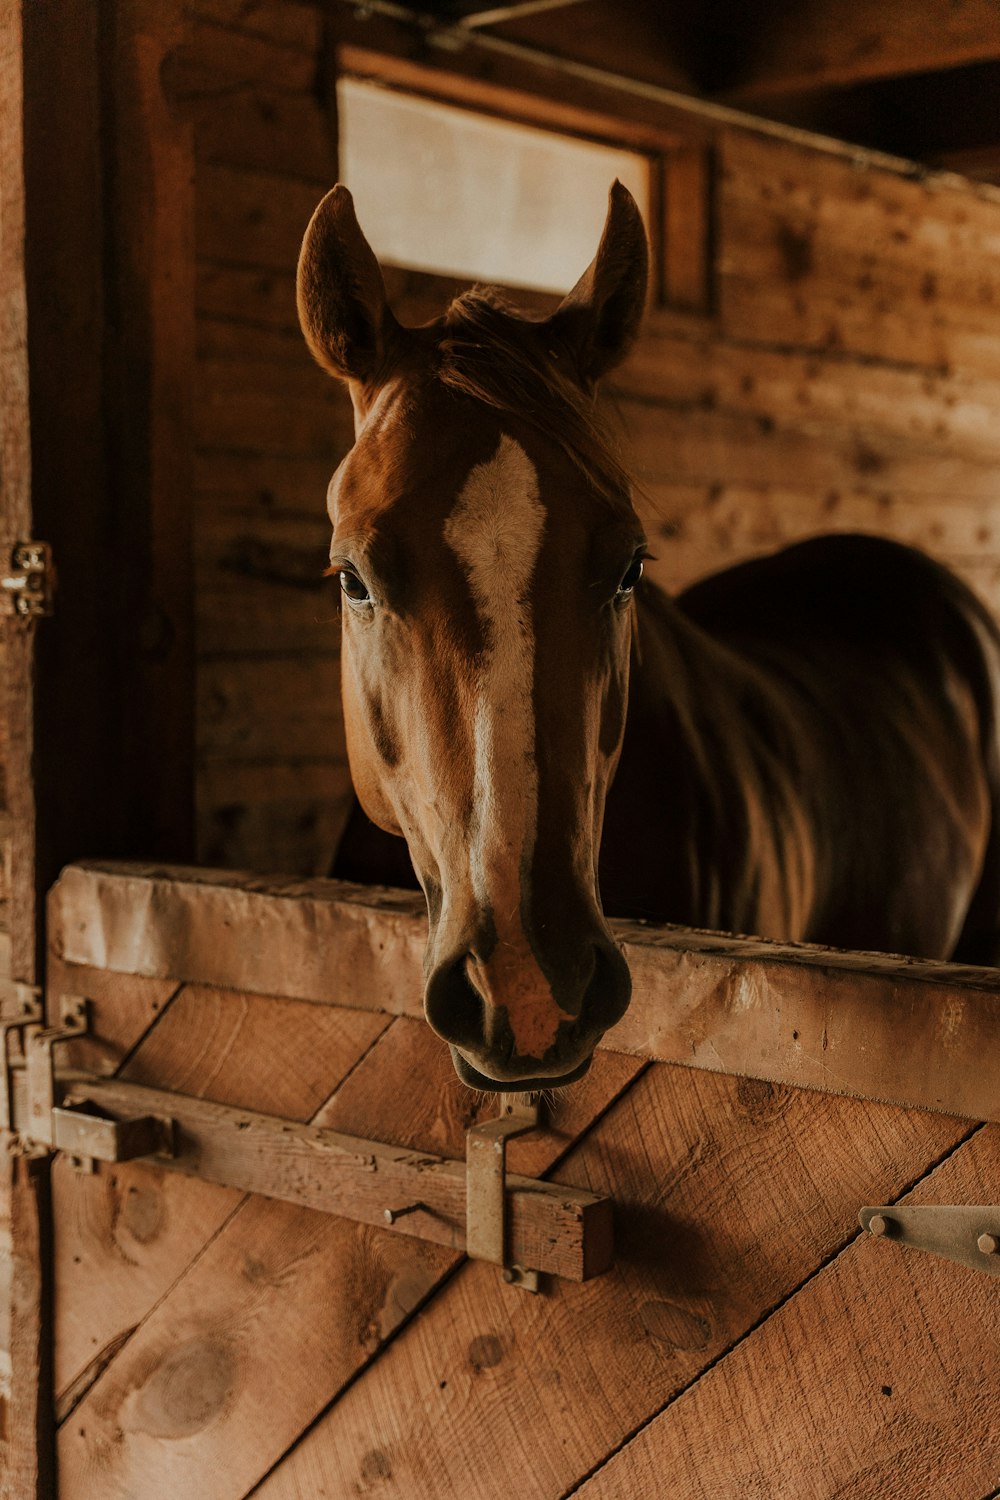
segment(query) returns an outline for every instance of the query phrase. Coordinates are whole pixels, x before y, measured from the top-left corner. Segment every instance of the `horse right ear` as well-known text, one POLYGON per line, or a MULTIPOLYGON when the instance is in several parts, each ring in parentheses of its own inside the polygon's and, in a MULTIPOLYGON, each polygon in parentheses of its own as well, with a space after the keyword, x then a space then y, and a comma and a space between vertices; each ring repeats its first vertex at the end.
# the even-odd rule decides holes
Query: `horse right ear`
POLYGON ((548 321, 549 329, 561 336, 570 349, 581 381, 590 388, 606 373, 622 362, 637 337, 644 309, 648 276, 648 245, 640 211, 631 194, 618 179, 610 189, 608 213, 599 247, 593 262, 548 321))
POLYGON ((378 382, 387 366, 390 348, 400 328, 387 305, 384 282, 379 264, 358 223, 351 193, 339 183, 321 200, 305 232, 297 269, 297 301, 300 323, 309 348, 317 362, 337 377, 367 385, 378 382))

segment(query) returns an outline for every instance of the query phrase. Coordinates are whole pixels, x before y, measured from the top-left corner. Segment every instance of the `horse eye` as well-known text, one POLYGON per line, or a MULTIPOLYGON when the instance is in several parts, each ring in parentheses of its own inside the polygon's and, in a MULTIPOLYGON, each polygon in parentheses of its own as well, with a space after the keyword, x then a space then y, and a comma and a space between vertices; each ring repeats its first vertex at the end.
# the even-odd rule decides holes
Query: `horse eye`
POLYGON ((617 597, 622 600, 631 594, 639 581, 643 573, 643 561, 642 557, 637 557, 632 562, 622 578, 617 591, 617 597))
POLYGON ((367 588, 358 575, 349 569, 341 568, 339 572, 339 579, 342 592, 353 603, 366 603, 371 602, 371 597, 367 588))

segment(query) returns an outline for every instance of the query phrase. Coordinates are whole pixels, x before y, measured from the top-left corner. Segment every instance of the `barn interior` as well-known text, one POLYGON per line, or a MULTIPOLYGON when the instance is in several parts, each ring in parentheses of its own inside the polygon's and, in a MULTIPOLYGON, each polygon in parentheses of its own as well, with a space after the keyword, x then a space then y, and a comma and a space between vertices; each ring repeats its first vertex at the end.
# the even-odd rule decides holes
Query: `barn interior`
MULTIPOLYGON (((331 183, 348 180, 401 322, 428 321, 473 279, 496 283, 529 310, 552 307, 593 253, 612 175, 632 183, 646 218, 655 270, 643 337, 600 396, 636 481, 657 580, 669 590, 821 532, 861 530, 915 544, 945 562, 1000 614, 1000 14, 993 0, 671 0, 425 0, 10 0, 0 19, 0 490, 10 577, 5 580, 0 993, 4 1046, 41 990, 87 996, 93 1030, 73 1054, 108 1090, 153 1087, 185 1097, 185 1130, 246 1139, 248 1111, 269 1115, 281 1140, 313 1128, 456 1162, 485 1104, 461 1094, 414 997, 422 916, 404 896, 341 899, 324 876, 352 801, 340 705, 338 594, 327 567, 326 484, 354 438, 349 398, 309 357, 296 320, 293 273, 305 223, 331 183)), ((995 975, 842 953, 834 964, 684 932, 664 939, 634 926, 626 934, 641 993, 621 1051, 603 1050, 554 1126, 512 1149, 516 1169, 614 1199, 622 1230, 616 1270, 533 1300, 473 1262, 405 1196, 376 1201, 362 1151, 367 1218, 324 1214, 262 1154, 243 1176, 165 1174, 148 1160, 85 1171, 0 1131, 0 1491, 18 1500, 125 1493, 141 1496, 481 1495, 501 1470, 519 1495, 659 1496, 667 1472, 684 1495, 995 1494, 994 1320, 987 1276, 855 1239, 860 1202, 990 1202, 997 1174, 995 975)))
POLYGON ((996 269, 1000 117, 995 107, 1000 21, 986 0, 881 6, 609 3, 393 6, 266 0, 201 0, 191 5, 72 7, 59 18, 43 3, 24 16, 24 111, 9 124, 13 151, 23 146, 27 384, 31 445, 18 459, 32 534, 52 541, 62 604, 39 637, 36 688, 39 869, 38 892, 67 860, 85 854, 168 854, 226 867, 324 874, 350 799, 339 705, 335 585, 326 579, 326 482, 352 439, 347 396, 312 364, 297 327, 292 283, 300 235, 318 199, 344 169, 344 136, 397 130, 382 170, 392 165, 407 125, 378 122, 378 99, 446 109, 433 140, 452 142, 432 195, 421 190, 429 157, 408 170, 412 198, 379 191, 378 166, 358 157, 356 193, 389 211, 405 238, 382 253, 400 318, 424 322, 472 279, 515 282, 521 304, 541 306, 576 275, 571 256, 542 289, 502 258, 497 219, 539 227, 538 181, 561 180, 598 232, 609 175, 624 158, 642 180, 657 281, 641 346, 604 392, 647 506, 658 580, 673 589, 736 560, 822 530, 866 529, 920 544, 954 566, 992 606, 1000 600, 1000 558, 995 513, 998 382, 996 269), (459 123, 534 130, 553 150, 600 146, 591 166, 511 165, 499 200, 495 167, 460 174, 459 123), (485 263, 448 262, 444 234, 487 225, 485 263), (421 208, 431 249, 406 261, 408 223, 421 208))

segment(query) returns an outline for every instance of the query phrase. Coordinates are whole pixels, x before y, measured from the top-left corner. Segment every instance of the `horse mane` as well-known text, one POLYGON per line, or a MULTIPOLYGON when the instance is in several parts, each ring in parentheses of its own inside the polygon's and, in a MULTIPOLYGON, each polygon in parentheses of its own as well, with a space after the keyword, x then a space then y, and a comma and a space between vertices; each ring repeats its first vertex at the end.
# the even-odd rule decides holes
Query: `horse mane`
POLYGON ((631 495, 632 479, 593 397, 571 374, 570 350, 553 335, 546 337, 544 321, 528 318, 494 288, 476 286, 454 299, 441 322, 443 333, 438 345, 437 376, 448 388, 531 423, 555 441, 604 498, 618 504, 631 495))

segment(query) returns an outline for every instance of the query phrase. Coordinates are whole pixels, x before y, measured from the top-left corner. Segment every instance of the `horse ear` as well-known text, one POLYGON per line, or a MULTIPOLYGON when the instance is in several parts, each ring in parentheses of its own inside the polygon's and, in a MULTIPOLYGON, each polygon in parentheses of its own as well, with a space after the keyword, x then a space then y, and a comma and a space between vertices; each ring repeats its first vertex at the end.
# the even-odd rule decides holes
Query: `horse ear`
POLYGON ((610 189, 608 211, 599 247, 592 263, 555 312, 548 325, 571 347, 581 379, 591 385, 623 360, 636 338, 643 314, 648 274, 648 248, 642 217, 633 196, 618 179, 610 189))
POLYGON ((325 196, 314 213, 304 235, 297 269, 297 303, 301 327, 308 345, 317 362, 338 378, 369 384, 377 380, 386 367, 389 349, 400 328, 388 307, 381 268, 358 223, 350 191, 340 183, 325 196))

